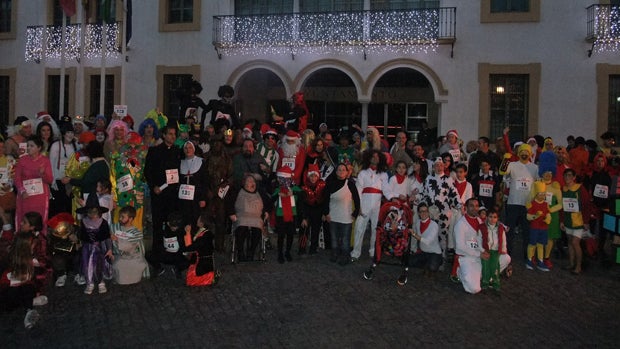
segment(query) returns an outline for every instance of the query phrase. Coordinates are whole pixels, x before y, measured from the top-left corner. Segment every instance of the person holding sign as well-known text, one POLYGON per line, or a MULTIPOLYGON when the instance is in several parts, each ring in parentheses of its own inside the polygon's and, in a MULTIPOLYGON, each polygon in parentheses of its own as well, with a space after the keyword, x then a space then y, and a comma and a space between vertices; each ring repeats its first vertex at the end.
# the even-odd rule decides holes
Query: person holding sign
POLYGON ((196 147, 191 141, 186 141, 183 147, 184 157, 181 161, 179 171, 180 184, 178 193, 178 197, 180 205, 180 210, 183 214, 184 224, 196 224, 201 210, 206 207, 207 186, 206 163, 202 158, 195 155, 196 147))
MULTIPOLYGON (((510 162, 507 167, 504 176, 504 180, 509 182, 509 193, 506 209, 506 224, 509 228, 507 236, 507 242, 508 254, 513 255, 513 243, 515 236, 516 227, 519 226, 520 232, 524 236, 529 236, 529 223, 527 219, 527 214, 526 203, 529 202, 529 198, 533 183, 538 178, 538 166, 532 163, 530 159, 532 153, 531 146, 527 144, 521 144, 518 148, 517 154, 519 161, 510 162)), ((528 239, 523 239, 524 250, 525 252, 528 239)))
POLYGON ((27 155, 23 156, 17 163, 15 167, 15 175, 14 180, 18 196, 16 204, 16 211, 15 222, 21 222, 25 212, 36 212, 40 214, 43 219, 43 227, 42 231, 47 231, 45 223, 48 217, 49 201, 50 190, 49 186, 53 181, 53 174, 51 164, 49 158, 41 154, 43 147, 43 141, 34 135, 27 139, 27 155))
POLYGON ((582 270, 582 258, 581 239, 589 234, 589 223, 591 211, 591 196, 582 184, 576 182, 577 175, 575 170, 569 168, 564 171, 564 177, 565 185, 562 190, 562 203, 563 209, 561 223, 561 229, 565 231, 569 241, 569 260, 570 264, 567 267, 572 274, 579 275, 582 270))

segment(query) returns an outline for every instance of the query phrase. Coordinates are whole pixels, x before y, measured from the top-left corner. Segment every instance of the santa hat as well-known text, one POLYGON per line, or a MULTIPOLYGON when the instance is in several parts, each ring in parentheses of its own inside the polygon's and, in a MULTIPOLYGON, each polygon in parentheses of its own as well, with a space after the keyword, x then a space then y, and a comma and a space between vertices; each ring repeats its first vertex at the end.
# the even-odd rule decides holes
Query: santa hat
POLYGON ((46 111, 41 111, 37 113, 37 117, 35 118, 39 119, 46 118, 50 118, 51 120, 51 115, 46 111))
POLYGON ((286 133, 287 140, 288 139, 297 139, 299 138, 299 134, 296 132, 292 130, 288 130, 286 133))
POLYGON ((289 166, 283 166, 278 169, 276 174, 278 178, 279 177, 286 178, 291 178, 293 174, 293 172, 289 166))
POLYGON ((272 128, 268 127, 263 133, 262 131, 263 138, 267 137, 268 136, 272 136, 277 138, 278 135, 276 131, 272 128))
POLYGON ((455 136, 457 138, 459 138, 458 132, 454 129, 447 131, 446 137, 450 136, 451 134, 455 136))
POLYGON ((434 164, 439 163, 443 163, 443 158, 441 157, 437 157, 433 163, 434 164))
POLYGON ((79 137, 79 143, 85 145, 91 142, 96 140, 96 137, 94 133, 89 131, 84 131, 86 132, 82 132, 79 137))
POLYGON ((319 168, 317 164, 309 164, 307 169, 306 176, 308 177, 313 174, 320 176, 319 168))

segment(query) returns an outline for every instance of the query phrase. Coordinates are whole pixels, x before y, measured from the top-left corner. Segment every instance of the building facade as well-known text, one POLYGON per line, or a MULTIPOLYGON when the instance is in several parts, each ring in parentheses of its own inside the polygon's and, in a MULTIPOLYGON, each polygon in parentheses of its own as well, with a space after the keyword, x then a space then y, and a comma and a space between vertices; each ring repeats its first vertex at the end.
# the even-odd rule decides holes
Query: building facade
POLYGON ((569 0, 560 2, 536 0, 436 0, 154 0, 76 1, 76 13, 64 20, 59 0, 0 0, 0 117, 6 125, 19 115, 33 116, 41 110, 72 115, 111 114, 115 105, 125 105, 138 123, 149 110, 157 107, 171 117, 180 113, 175 91, 191 77, 201 82, 204 89, 200 95, 204 100, 217 99, 218 86, 226 84, 235 87, 235 107, 242 119, 268 120, 272 106, 277 111, 284 110, 293 92, 304 91, 315 127, 323 121, 335 129, 353 124, 377 126, 387 138, 403 127, 414 139, 425 122, 441 134, 456 128, 463 140, 500 136, 503 128, 509 125, 513 140, 539 134, 561 140, 570 134, 596 139, 606 130, 620 132, 620 1, 569 0), (66 75, 63 88, 60 75, 66 75))

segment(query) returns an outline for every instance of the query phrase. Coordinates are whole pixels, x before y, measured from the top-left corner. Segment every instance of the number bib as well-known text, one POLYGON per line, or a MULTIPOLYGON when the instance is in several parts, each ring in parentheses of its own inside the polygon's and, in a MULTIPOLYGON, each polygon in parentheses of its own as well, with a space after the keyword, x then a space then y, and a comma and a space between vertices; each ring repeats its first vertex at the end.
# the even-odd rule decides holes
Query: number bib
POLYGON ((552 205, 553 193, 549 192, 546 192, 545 198, 545 202, 550 206, 552 205))
POLYGON ((608 194, 609 190, 608 186, 597 184, 596 184, 593 192, 593 196, 596 197, 604 199, 608 198, 608 194))
POLYGON ((165 171, 166 173, 166 183, 170 185, 171 184, 175 184, 179 183, 179 174, 178 169, 169 169, 165 171))
POLYGON ((563 198, 563 209, 565 212, 569 212, 573 213, 574 212, 579 212, 579 204, 578 199, 574 198, 563 198))
POLYGON ((520 178, 516 179, 517 190, 522 191, 528 191, 528 193, 531 189, 532 181, 532 179, 528 178, 520 178))
POLYGON ((130 238, 129 234, 121 230, 117 231, 115 231, 114 234, 118 239, 124 240, 128 240, 130 238))
POLYGON ((222 200, 225 197, 228 191, 230 186, 228 185, 224 186, 222 186, 218 188, 218 195, 222 200))
POLYGON ((179 244, 177 236, 168 238, 164 237, 164 247, 167 253, 175 253, 179 251, 180 244, 179 246, 179 244))
POLYGON ((478 241, 476 240, 469 240, 468 242, 467 240, 467 245, 472 249, 478 249, 478 241))
POLYGON ((119 192, 121 193, 126 192, 134 188, 134 183, 132 178, 130 174, 127 174, 119 178, 117 187, 119 192))
POLYGON ((460 150, 458 149, 452 149, 448 151, 451 155, 454 163, 460 162, 461 154, 460 150))
POLYGON ((184 200, 192 200, 194 199, 195 189, 195 185, 181 184, 179 189, 178 198, 184 200))
POLYGON ((8 168, 4 167, 0 167, 0 184, 7 184, 8 182, 8 168))
POLYGON ((29 196, 40 195, 44 193, 42 178, 36 178, 32 179, 23 181, 23 185, 26 191, 26 192, 29 196))
POLYGON ((282 159, 282 167, 287 166, 292 170, 294 171, 295 169, 295 158, 290 157, 286 157, 282 159))
POLYGON ((480 183, 479 188, 479 196, 484 197, 492 197, 493 189, 493 184, 485 183, 480 183))
POLYGON ((78 160, 80 164, 90 162, 90 161, 89 157, 85 156, 80 156, 78 160))

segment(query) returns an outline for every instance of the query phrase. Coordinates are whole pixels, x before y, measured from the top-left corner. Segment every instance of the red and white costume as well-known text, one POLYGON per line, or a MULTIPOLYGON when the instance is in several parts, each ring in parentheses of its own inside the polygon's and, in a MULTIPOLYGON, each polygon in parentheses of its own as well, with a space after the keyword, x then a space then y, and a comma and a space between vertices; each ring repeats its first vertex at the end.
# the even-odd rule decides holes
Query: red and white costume
POLYGON ((296 132, 289 130, 283 138, 278 151, 279 158, 278 163, 278 168, 286 166, 290 168, 293 172, 292 181, 295 184, 301 184, 303 178, 303 174, 306 155, 305 149, 300 144, 300 137, 296 132), (289 144, 287 140, 295 140, 295 144, 289 144))
POLYGON ((465 215, 459 219, 454 228, 454 232, 456 247, 455 251, 458 259, 459 266, 457 270, 457 275, 460 279, 466 292, 474 294, 481 291, 481 285, 482 267, 480 257, 481 252, 484 252, 481 234, 478 233, 480 223, 477 217, 472 217, 465 215))
POLYGON ((506 238, 506 226, 503 224, 498 222, 495 226, 490 226, 487 224, 480 224, 479 229, 481 236, 483 249, 487 251, 497 250, 499 255, 500 273, 504 271, 511 262, 511 258, 507 251, 506 238))

